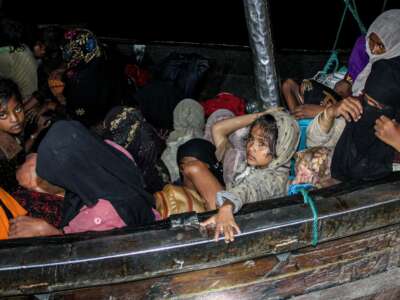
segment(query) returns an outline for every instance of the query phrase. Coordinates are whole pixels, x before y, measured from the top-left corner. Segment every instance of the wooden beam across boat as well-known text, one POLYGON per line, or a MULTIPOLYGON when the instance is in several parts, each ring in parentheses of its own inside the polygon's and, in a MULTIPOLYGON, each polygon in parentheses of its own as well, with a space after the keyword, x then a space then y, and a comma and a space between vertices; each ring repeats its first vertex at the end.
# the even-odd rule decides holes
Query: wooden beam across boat
MULTIPOLYGON (((46 293, 93 286, 144 280, 222 266, 226 266, 274 254, 279 254, 310 246, 313 220, 311 210, 301 203, 301 199, 297 196, 262 202, 246 206, 237 217, 237 221, 243 232, 234 243, 226 244, 221 241, 216 243, 210 239, 210 233, 200 231, 192 219, 191 225, 185 225, 166 228, 166 222, 135 230, 120 230, 107 233, 73 235, 69 237, 40 238, 4 241, 0 243, 0 296, 46 293)), ((313 194, 319 212, 318 221, 319 239, 321 243, 400 223, 400 176, 395 174, 390 178, 376 182, 358 184, 350 183, 323 190, 313 194)), ((205 218, 208 214, 199 216, 200 220, 205 218)), ((195 286, 197 282, 190 283, 195 286)))

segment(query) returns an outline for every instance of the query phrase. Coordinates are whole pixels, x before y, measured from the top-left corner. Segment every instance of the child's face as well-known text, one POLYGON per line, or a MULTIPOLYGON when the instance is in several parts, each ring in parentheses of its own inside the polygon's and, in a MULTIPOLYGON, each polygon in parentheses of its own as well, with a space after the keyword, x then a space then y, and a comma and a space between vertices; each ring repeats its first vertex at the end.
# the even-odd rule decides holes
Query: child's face
POLYGON ((266 141, 265 142, 264 132, 262 128, 258 126, 254 126, 250 132, 246 147, 247 153, 247 164, 251 166, 260 167, 267 167, 272 160, 272 155, 270 154, 270 150, 268 145, 266 141))
POLYGON ((21 133, 24 127, 24 113, 22 105, 13 95, 9 100, 7 104, 0 107, 0 130, 15 135, 21 133))

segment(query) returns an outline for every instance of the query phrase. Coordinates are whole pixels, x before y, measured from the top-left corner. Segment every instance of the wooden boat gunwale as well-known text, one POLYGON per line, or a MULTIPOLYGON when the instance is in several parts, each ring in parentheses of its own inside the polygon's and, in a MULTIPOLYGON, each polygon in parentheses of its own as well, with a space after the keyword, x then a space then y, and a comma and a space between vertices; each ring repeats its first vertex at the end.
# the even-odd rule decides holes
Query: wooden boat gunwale
MULTIPOLYGON (((158 229, 157 224, 138 230, 125 230, 104 234, 89 234, 89 238, 84 234, 71 237, 39 238, 32 246, 31 239, 0 242, 0 255, 3 261, 0 265, 0 295, 11 295, 44 293, 107 284, 140 280, 230 264, 267 255, 283 253, 310 246, 312 230, 312 218, 311 211, 301 203, 299 197, 287 197, 287 201, 294 201, 291 205, 284 205, 285 198, 276 200, 282 205, 275 205, 268 201, 247 205, 236 218, 243 231, 234 243, 227 245, 221 241, 215 244, 205 232, 200 232, 194 222, 167 230, 165 221, 158 229), (20 255, 15 255, 16 250, 20 255)), ((400 200, 398 188, 399 174, 394 174, 391 178, 371 183, 362 183, 358 185, 343 184, 313 193, 320 212, 319 220, 320 242, 324 242, 398 223, 397 217, 400 212, 400 200), (374 195, 380 195, 380 199, 374 199, 374 195)), ((205 215, 200 215, 200 219, 204 219, 205 215)))
MULTIPOLYGON (((302 204, 302 199, 298 196, 282 198, 246 205, 237 216, 237 220, 243 231, 234 243, 227 245, 221 241, 216 243, 210 239, 210 232, 199 232, 196 217, 200 221, 210 216, 213 212, 197 215, 189 215, 186 220, 177 220, 183 225, 170 228, 171 220, 133 229, 129 228, 105 233, 88 233, 61 237, 41 238, 4 241, 0 242, 0 296, 6 296, 51 293, 74 289, 127 282, 135 282, 210 268, 224 266, 248 260, 261 258, 275 254, 282 254, 309 247, 312 233, 312 218, 310 210, 302 204)), ((324 243, 400 223, 399 217, 400 213, 400 174, 394 174, 390 178, 372 182, 357 183, 353 182, 346 183, 312 193, 320 211, 319 222, 320 243, 324 243), (374 189, 378 191, 379 200, 373 194, 374 189)), ((249 50, 244 46, 235 49, 249 50)), ((123 39, 114 41, 124 43, 123 39)))

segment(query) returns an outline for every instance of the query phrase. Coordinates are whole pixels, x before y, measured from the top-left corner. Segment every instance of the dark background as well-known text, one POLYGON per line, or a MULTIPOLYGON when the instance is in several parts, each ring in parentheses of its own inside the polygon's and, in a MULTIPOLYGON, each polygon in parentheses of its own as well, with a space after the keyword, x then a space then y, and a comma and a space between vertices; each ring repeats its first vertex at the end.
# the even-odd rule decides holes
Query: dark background
MULTIPOLYGON (((239 0, 208 0, 126 1, 117 0, 111 1, 86 1, 82 0, 56 1, 40 0, 36 1, 16 0, 3 0, 2 9, 4 13, 27 23, 52 24, 82 24, 93 30, 97 35, 102 36, 122 37, 135 39, 139 41, 164 41, 203 42, 248 45, 248 40, 243 8, 243 2, 239 0)), ((344 0, 270 0, 273 35, 277 49, 317 49, 328 50, 332 48, 344 7, 344 0)), ((386 9, 395 8, 400 8, 400 0, 356 0, 357 7, 361 18, 367 28, 374 18, 381 13, 383 5, 386 1, 386 9)), ((351 48, 355 39, 360 33, 356 22, 348 11, 339 41, 338 48, 343 49, 351 48)))

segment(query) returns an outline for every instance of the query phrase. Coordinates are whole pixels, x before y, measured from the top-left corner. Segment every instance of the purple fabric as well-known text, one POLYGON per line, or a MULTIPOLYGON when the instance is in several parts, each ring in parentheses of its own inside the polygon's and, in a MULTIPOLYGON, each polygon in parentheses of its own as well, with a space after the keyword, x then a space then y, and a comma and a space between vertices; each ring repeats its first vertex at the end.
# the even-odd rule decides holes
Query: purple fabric
POLYGON ((351 78, 354 82, 358 75, 364 68, 368 63, 369 59, 368 55, 366 51, 366 37, 362 34, 356 41, 353 47, 348 63, 348 73, 351 78))

